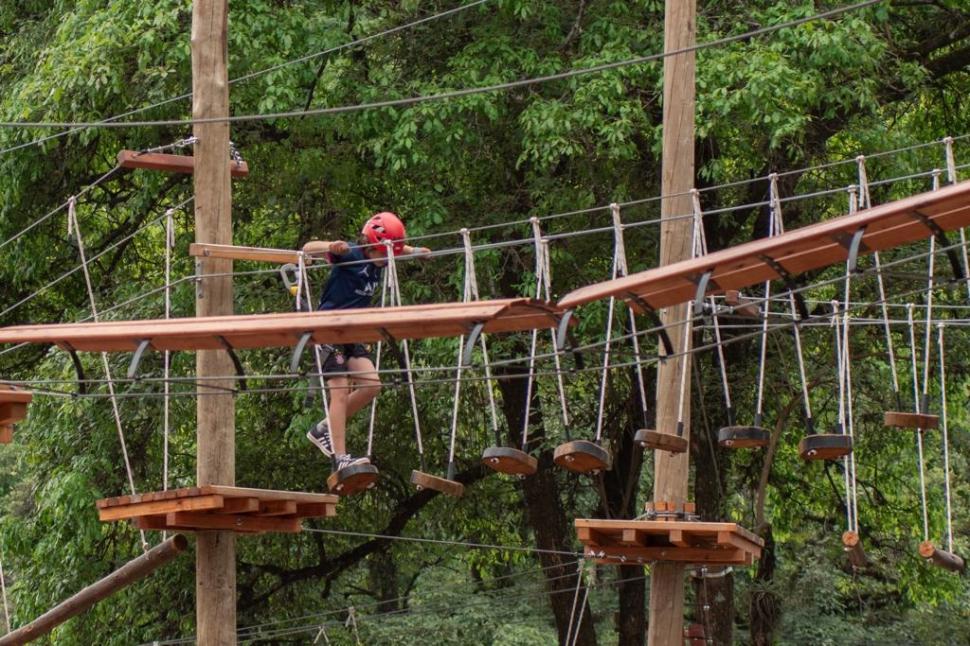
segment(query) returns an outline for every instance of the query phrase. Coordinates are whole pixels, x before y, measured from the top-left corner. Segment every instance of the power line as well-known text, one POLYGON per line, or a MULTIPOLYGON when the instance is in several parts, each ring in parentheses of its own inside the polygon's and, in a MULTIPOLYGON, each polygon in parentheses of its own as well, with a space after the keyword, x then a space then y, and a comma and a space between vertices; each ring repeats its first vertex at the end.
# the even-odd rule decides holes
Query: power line
POLYGON ((867 0, 859 3, 726 37, 675 50, 541 76, 487 86, 468 88, 434 94, 325 108, 316 108, 301 110, 200 119, 111 122, 38 122, 18 121, 0 122, 1 128, 112 128, 185 126, 207 123, 238 123, 298 117, 339 114, 379 108, 404 106, 433 101, 445 100, 478 94, 495 92, 572 78, 655 61, 669 57, 716 47, 749 39, 869 7, 882 2, 882 0, 867 0))
MULTIPOLYGON (((344 50, 359 46, 376 39, 449 16, 483 4, 491 0, 476 0, 476 1, 417 20, 407 23, 333 47, 250 73, 229 81, 230 85, 250 80, 295 64, 306 62, 344 50)), ((142 113, 179 101, 192 98, 193 93, 189 92, 157 102, 153 104, 139 108, 133 109, 97 122, 101 125, 117 121, 126 117, 142 113)), ((0 155, 47 142, 68 135, 85 127, 77 127, 0 150, 0 155)))

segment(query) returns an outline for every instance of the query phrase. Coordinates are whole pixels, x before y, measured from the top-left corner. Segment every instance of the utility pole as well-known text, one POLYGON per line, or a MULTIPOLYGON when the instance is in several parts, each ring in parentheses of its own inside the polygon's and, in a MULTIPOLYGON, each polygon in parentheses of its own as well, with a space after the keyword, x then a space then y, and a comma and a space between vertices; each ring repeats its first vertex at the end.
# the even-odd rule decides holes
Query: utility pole
MULTIPOLYGON (((197 484, 235 485, 235 405, 231 391, 234 381, 206 381, 207 377, 233 375, 233 367, 226 351, 208 350, 197 353, 197 374, 201 383, 197 406, 197 484)), ((236 643, 236 598, 235 533, 222 531, 199 531, 197 535, 196 579, 197 641, 202 646, 221 646, 236 643)), ((232 244, 229 123, 195 124, 194 133, 198 140, 194 147, 195 226, 197 243, 232 244)), ((193 86, 193 119, 224 118, 229 116, 229 91, 227 61, 228 0, 193 0, 191 46, 193 86)), ((196 296, 196 316, 232 315, 232 260, 201 258, 199 271, 202 277, 196 296)))
MULTIPOLYGON (((695 54, 691 52, 664 58, 662 183, 661 190, 664 196, 677 196, 662 200, 661 219, 660 265, 665 265, 691 257, 692 221, 684 216, 693 212, 690 191, 694 186, 695 80, 695 54)), ((649 605, 648 646, 680 646, 683 642, 684 568, 683 564, 658 562, 652 566, 649 605)), ((684 412, 684 438, 690 437, 690 378, 691 362, 689 357, 685 360, 669 360, 660 364, 658 372, 656 415, 658 432, 676 433, 682 369, 687 371, 684 412)), ((689 452, 674 454, 658 450, 654 456, 654 500, 682 503, 687 499, 689 452)), ((694 46, 696 37, 696 0, 666 0, 664 51, 668 52, 694 46)), ((687 320, 690 303, 666 309, 661 319, 665 325, 687 320)), ((667 330, 675 350, 681 352, 686 327, 679 325, 667 330)))

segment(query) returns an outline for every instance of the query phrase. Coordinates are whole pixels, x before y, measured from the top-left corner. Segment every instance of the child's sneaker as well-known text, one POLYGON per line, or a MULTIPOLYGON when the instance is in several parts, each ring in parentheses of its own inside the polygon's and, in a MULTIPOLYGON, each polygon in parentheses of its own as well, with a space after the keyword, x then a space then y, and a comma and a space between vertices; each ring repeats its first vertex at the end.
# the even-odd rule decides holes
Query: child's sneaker
POLYGON ((335 472, 348 467, 370 464, 370 461, 368 457, 355 458, 348 454, 344 454, 337 456, 335 472))
POLYGON ((326 457, 333 457, 334 453, 329 426, 325 418, 313 426, 307 433, 307 438, 323 452, 326 457))

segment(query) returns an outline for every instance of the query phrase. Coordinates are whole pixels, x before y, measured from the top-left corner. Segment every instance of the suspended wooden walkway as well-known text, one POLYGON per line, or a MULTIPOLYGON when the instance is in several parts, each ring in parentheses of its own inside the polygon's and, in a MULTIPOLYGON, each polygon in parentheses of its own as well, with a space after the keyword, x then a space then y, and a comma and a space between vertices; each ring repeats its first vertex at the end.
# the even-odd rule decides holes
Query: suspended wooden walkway
POLYGON ((615 296, 623 299, 640 311, 655 310, 693 300, 701 303, 706 296, 741 289, 775 279, 791 282, 794 277, 806 272, 845 262, 862 254, 891 248, 936 236, 942 243, 946 233, 970 225, 970 180, 961 183, 822 222, 768 238, 764 238, 698 257, 580 288, 568 294, 559 301, 559 306, 568 310, 590 302, 615 296))

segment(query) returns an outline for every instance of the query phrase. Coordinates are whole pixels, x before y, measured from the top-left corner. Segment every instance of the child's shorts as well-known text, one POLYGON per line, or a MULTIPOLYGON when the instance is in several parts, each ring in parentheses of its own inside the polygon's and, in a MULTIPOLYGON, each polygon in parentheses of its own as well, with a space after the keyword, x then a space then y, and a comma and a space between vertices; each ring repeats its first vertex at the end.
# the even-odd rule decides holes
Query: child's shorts
POLYGON ((348 360, 354 358, 366 358, 371 359, 371 353, 369 347, 363 344, 343 344, 339 345, 321 345, 321 350, 323 362, 323 375, 338 375, 349 371, 348 360))

